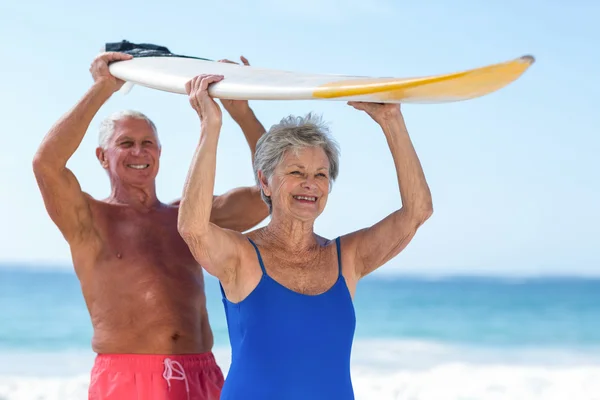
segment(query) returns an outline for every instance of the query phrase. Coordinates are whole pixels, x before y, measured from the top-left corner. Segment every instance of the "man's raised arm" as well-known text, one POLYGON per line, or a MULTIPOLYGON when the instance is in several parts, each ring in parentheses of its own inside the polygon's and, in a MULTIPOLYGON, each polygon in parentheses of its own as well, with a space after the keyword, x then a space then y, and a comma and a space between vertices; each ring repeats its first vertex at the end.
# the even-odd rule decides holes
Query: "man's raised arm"
POLYGON ((83 240, 91 230, 91 214, 87 195, 83 193, 79 184, 73 173, 65 165, 79 146, 91 121, 101 107, 123 83, 110 75, 108 68, 108 62, 128 59, 132 57, 122 53, 103 53, 96 58, 92 64, 90 70, 94 79, 94 83, 79 102, 54 125, 44 138, 34 157, 33 164, 33 170, 48 213, 67 241, 71 244, 75 241, 83 240))

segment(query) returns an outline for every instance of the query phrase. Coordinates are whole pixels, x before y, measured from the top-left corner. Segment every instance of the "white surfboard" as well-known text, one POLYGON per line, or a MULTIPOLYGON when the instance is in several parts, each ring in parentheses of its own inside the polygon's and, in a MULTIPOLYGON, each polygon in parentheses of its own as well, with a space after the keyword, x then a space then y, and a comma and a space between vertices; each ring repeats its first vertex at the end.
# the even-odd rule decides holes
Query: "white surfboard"
POLYGON ((195 76, 202 74, 216 74, 223 75, 224 79, 210 87, 209 92, 214 98, 245 100, 326 100, 383 102, 396 103, 439 103, 466 100, 486 95, 504 87, 519 78, 534 62, 533 56, 525 56, 509 61, 454 73, 422 77, 406 78, 383 78, 322 74, 313 74, 260 68, 178 56, 160 57, 143 57, 112 63, 109 68, 114 76, 129 83, 174 93, 185 94, 185 83, 195 76))

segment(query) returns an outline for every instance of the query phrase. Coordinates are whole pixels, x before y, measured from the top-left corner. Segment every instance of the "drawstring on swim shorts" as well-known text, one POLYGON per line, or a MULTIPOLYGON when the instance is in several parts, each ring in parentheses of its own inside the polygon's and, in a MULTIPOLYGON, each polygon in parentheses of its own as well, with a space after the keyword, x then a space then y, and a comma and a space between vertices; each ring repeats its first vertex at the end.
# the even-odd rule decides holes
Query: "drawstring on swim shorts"
POLYGON ((170 381, 172 379, 181 380, 185 381, 187 396, 189 400, 189 386, 185 372, 184 368, 179 362, 171 360, 169 357, 164 360, 165 371, 163 373, 163 377, 167 382, 170 391, 171 386, 170 381), (179 373, 179 376, 173 376, 173 372, 179 373))

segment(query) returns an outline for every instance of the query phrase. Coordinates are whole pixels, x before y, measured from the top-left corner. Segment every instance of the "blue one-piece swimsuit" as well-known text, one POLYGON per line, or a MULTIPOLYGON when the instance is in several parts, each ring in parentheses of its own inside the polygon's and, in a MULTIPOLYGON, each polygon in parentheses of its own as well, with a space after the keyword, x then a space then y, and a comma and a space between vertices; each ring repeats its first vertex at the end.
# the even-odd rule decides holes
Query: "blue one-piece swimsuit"
POLYGON ((327 292, 317 295, 304 295, 290 290, 268 276, 257 245, 249 239, 256 251, 263 275, 257 287, 241 302, 233 303, 228 300, 221 287, 228 326, 232 355, 231 365, 221 395, 222 400, 354 400, 350 370, 350 357, 356 322, 353 302, 342 273, 340 243, 339 236, 336 240, 339 274, 336 282, 327 292))

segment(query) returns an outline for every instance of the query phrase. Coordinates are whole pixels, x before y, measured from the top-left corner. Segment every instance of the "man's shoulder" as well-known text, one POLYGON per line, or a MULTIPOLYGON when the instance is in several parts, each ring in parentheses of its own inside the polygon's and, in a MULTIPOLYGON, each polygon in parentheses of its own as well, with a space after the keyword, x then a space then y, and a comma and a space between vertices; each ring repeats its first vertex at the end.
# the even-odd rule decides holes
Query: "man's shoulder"
POLYGON ((93 197, 93 196, 89 194, 84 192, 84 195, 88 201, 88 202, 93 209, 98 210, 106 210, 112 208, 119 206, 115 204, 110 202, 108 198, 102 199, 97 199, 93 197))
POLYGON ((97 199, 95 198, 90 194, 86 192, 83 192, 84 197, 86 200, 92 212, 98 211, 98 210, 109 206, 109 203, 104 199, 97 199))

